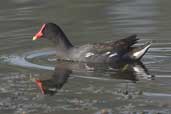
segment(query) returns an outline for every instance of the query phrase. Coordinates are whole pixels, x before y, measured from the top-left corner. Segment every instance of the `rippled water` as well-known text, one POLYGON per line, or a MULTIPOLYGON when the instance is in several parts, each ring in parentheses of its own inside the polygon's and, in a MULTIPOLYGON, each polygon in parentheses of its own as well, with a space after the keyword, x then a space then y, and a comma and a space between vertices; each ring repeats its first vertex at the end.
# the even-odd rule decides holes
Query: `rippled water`
POLYGON ((39 1, 31 0, 7 0, 0 3, 0 20, 1 24, 0 31, 0 87, 0 113, 13 114, 54 114, 58 113, 63 114, 98 114, 102 113, 117 114, 171 114, 171 73, 170 69, 171 65, 171 41, 170 37, 171 25, 170 7, 171 1, 167 0, 99 0, 75 1, 77 0, 49 1, 43 0, 39 1), (74 45, 78 45, 115 39, 116 40, 127 36, 136 33, 141 40, 140 42, 152 41, 153 44, 150 50, 144 57, 141 63, 114 65, 102 65, 96 64, 57 62, 55 56, 55 49, 53 49, 53 45, 45 40, 32 41, 32 37, 44 22, 55 22, 61 26, 74 45))

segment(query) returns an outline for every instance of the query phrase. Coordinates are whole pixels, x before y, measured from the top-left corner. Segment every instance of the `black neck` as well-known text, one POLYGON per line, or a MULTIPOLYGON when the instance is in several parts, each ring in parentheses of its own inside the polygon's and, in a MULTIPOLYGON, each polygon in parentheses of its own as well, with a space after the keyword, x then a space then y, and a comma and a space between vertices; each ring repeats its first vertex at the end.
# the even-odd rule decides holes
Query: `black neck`
POLYGON ((58 32, 59 31, 55 36, 56 37, 50 37, 49 39, 56 45, 58 49, 63 50, 67 50, 72 48, 73 46, 70 41, 69 41, 67 37, 62 30, 63 29, 58 28, 58 32))
POLYGON ((69 49, 73 47, 73 46, 70 41, 69 41, 67 37, 62 30, 61 31, 57 36, 58 38, 59 36, 58 40, 59 38, 58 43, 59 47, 63 48, 64 49, 69 49))

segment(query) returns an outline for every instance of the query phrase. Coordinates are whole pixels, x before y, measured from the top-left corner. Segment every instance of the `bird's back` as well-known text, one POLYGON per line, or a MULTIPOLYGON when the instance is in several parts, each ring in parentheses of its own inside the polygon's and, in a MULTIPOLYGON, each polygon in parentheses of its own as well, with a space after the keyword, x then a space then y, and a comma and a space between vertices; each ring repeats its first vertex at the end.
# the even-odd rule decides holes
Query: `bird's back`
MULTIPOLYGON (((141 48, 139 47, 133 47, 133 45, 137 43, 138 39, 137 40, 136 35, 132 35, 128 37, 120 40, 114 41, 109 41, 102 43, 100 43, 88 44, 77 47, 74 47, 68 54, 68 60, 75 61, 84 62, 101 63, 111 63, 119 61, 128 60, 135 59, 133 58, 138 59, 132 56, 136 55, 134 53, 135 50, 140 51, 141 51, 141 48)), ((147 51, 149 47, 150 47, 149 45, 148 48, 146 48, 147 51)), ((142 46, 140 47, 144 47, 144 48, 146 47, 142 46)), ((145 50, 144 53, 146 52, 145 50)), ((144 55, 143 53, 142 55, 144 55)))

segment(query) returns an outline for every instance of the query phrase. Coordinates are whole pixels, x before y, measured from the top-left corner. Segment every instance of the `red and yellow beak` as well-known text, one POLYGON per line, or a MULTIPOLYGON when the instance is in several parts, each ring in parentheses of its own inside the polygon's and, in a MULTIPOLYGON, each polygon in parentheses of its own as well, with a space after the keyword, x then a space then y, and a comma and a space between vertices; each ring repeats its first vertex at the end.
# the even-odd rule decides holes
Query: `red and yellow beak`
POLYGON ((45 27, 45 25, 44 23, 38 33, 34 36, 32 40, 36 40, 42 37, 43 37, 43 33, 42 32, 45 27))

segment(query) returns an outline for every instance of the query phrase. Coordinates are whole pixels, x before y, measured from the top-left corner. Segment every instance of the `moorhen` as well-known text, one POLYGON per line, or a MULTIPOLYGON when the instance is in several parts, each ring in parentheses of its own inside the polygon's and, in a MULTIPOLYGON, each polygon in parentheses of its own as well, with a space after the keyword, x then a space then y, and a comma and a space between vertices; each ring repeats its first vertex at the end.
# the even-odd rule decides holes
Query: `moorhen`
POLYGON ((87 44, 80 46, 77 47, 75 46, 70 42, 65 34, 61 28, 57 25, 53 23, 45 23, 47 24, 43 24, 41 28, 37 34, 33 37, 33 40, 44 38, 48 39, 54 43, 57 49, 58 54, 57 55, 58 60, 65 60, 82 62, 99 63, 112 63, 122 61, 139 61, 148 50, 150 48, 151 44, 151 42, 148 42, 143 45, 138 46, 134 46, 137 42, 139 40, 135 34, 127 37, 126 38, 115 41, 109 41, 101 43, 87 44))

